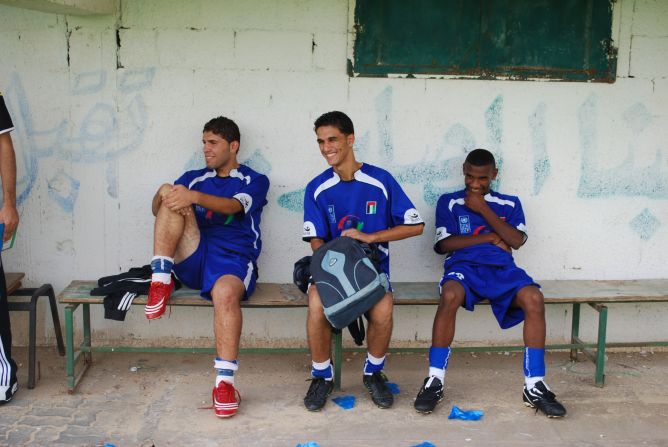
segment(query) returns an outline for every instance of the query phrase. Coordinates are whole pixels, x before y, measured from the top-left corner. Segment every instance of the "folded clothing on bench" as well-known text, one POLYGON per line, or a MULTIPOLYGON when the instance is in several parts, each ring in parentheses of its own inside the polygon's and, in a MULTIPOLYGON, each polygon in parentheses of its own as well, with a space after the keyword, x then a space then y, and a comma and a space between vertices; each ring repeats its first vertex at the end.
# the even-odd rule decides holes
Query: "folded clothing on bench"
MULTIPOLYGON (((139 295, 147 295, 150 287, 152 271, 150 265, 143 265, 145 266, 131 268, 126 272, 116 275, 103 277, 98 280, 98 286, 90 291, 91 296, 105 296, 104 300, 105 318, 124 322, 126 314, 130 307, 135 297, 139 295)), ((175 283, 175 289, 179 289, 181 284, 172 273, 172 279, 175 283)))

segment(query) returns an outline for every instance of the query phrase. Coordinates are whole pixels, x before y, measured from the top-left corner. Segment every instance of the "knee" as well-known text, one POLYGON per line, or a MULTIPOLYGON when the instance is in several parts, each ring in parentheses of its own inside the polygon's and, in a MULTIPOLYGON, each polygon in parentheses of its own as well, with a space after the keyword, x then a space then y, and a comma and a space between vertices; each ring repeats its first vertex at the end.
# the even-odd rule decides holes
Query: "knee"
POLYGON ((161 197, 171 192, 174 186, 170 184, 166 183, 160 186, 158 190, 158 193, 161 197))
POLYGON ((324 309, 323 305, 315 287, 315 285, 311 285, 308 291, 308 318, 313 321, 314 320, 326 320, 324 313, 324 309))
POLYGON ((212 289, 211 294, 214 305, 216 307, 226 310, 232 309, 240 307, 240 299, 234 291, 230 288, 218 284, 212 289))
POLYGON ((439 305, 439 311, 457 312, 463 301, 462 297, 454 291, 450 289, 444 289, 441 295, 441 299, 439 305))
POLYGON ((369 319, 370 323, 377 325, 391 325, 393 320, 393 303, 392 296, 388 294, 371 308, 369 312, 369 319))
POLYGON ((528 293, 523 298, 523 309, 526 315, 535 316, 544 316, 544 299, 543 295, 539 290, 535 290, 528 293))

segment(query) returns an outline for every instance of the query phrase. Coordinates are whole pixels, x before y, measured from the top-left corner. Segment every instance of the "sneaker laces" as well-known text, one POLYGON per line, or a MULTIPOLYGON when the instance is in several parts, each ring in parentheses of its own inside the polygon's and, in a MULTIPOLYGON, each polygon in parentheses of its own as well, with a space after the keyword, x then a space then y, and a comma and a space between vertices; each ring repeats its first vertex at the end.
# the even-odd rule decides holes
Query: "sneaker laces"
MULTIPOLYGON (((219 401, 223 401, 225 397, 229 396, 231 393, 230 388, 234 389, 234 394, 236 398, 239 405, 241 404, 241 397, 239 391, 232 385, 226 382, 222 381, 221 384, 227 384, 220 388, 220 385, 214 388, 214 392, 219 401), (222 391, 221 388, 225 388, 222 391)), ((214 409, 214 405, 213 400, 211 406, 201 407, 197 409, 208 410, 214 409)))
POLYGON ((439 379, 435 376, 430 376, 427 381, 424 385, 424 387, 425 389, 430 388, 434 380, 438 379, 440 383, 440 379, 439 379))
POLYGON ((306 397, 312 397, 317 394, 321 388, 327 387, 326 379, 321 377, 313 377, 305 380, 312 382, 307 392, 306 397))

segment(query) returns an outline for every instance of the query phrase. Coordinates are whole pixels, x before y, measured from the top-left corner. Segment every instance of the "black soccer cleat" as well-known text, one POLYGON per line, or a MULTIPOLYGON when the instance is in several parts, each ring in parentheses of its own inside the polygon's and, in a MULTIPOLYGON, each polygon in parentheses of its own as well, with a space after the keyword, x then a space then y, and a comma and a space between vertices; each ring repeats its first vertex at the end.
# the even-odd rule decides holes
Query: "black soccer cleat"
POLYGON ((9 386, 0 386, 0 405, 6 404, 11 401, 15 393, 17 392, 18 388, 17 378, 13 377, 10 381, 9 386))
POLYGON ((562 404, 557 401, 555 395, 547 386, 543 381, 538 381, 531 390, 524 387, 523 395, 523 399, 526 406, 542 411, 547 417, 554 418, 560 418, 566 416, 566 410, 562 404))
POLYGON ((419 391, 414 403, 414 408, 418 413, 427 414, 432 413, 436 406, 444 397, 444 388, 442 382, 436 376, 430 376, 425 379, 423 385, 419 391))
POLYGON ((368 390, 374 403, 380 408, 385 409, 389 408, 393 405, 394 397, 387 385, 388 379, 382 371, 377 371, 370 375, 363 375, 363 383, 368 390))
POLYGON ((334 385, 332 380, 328 381, 321 377, 315 377, 311 379, 311 384, 304 399, 304 404, 307 410, 312 411, 320 411, 324 406, 326 404, 327 398, 332 392, 334 385))

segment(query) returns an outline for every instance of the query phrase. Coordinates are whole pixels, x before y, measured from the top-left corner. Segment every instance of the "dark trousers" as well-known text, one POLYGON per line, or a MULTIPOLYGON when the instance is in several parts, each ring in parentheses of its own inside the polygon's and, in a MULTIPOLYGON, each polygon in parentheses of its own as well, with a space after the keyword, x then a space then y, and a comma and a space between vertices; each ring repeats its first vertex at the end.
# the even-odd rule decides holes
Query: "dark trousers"
POLYGON ((9 386, 12 378, 16 376, 17 365, 11 358, 11 351, 12 339, 8 304, 5 277, 1 259, 0 260, 0 386, 9 386))

